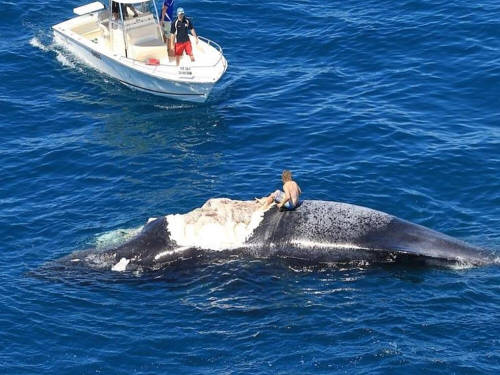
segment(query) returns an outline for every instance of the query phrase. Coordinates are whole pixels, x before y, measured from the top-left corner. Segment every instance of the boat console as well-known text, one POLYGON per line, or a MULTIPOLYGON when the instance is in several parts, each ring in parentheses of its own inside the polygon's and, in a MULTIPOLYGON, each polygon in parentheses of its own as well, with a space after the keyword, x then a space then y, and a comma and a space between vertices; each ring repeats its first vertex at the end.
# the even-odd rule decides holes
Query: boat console
POLYGON ((158 60, 166 58, 168 55, 167 47, 164 41, 161 29, 159 28, 151 14, 148 14, 141 17, 134 18, 128 21, 125 21, 125 33, 128 50, 128 57, 135 60, 144 61, 153 58, 158 60))

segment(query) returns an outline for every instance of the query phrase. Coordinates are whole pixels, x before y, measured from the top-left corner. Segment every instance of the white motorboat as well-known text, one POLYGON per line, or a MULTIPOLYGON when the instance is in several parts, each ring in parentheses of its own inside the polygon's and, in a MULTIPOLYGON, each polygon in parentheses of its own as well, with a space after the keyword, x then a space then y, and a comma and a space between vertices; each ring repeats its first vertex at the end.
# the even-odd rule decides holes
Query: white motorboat
POLYGON ((74 9, 75 17, 53 26, 55 42, 69 51, 83 62, 133 88, 153 94, 193 102, 205 102, 214 85, 222 76, 227 68, 227 62, 222 53, 222 48, 216 43, 200 36, 197 41, 190 35, 191 43, 193 48, 194 62, 184 53, 178 66, 174 56, 169 56, 168 49, 163 37, 163 32, 158 22, 158 10, 154 0, 110 0, 108 9, 101 2, 95 2, 74 9), (117 3, 113 9, 119 9, 119 14, 112 12, 113 2, 117 3))

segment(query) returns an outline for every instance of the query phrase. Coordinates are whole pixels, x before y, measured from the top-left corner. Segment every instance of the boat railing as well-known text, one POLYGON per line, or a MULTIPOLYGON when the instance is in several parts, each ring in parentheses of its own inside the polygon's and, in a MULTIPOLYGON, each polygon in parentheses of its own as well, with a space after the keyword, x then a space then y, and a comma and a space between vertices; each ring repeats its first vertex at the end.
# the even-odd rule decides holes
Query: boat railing
POLYGON ((219 44, 209 39, 202 36, 198 36, 198 38, 204 41, 209 45, 213 46, 220 54, 222 56, 223 49, 222 48, 219 44))
POLYGON ((200 36, 197 37, 200 39, 206 42, 209 46, 213 46, 219 53, 219 56, 217 60, 213 65, 207 66, 198 66, 196 67, 201 67, 210 68, 215 66, 219 64, 223 57, 223 50, 221 46, 217 43, 207 38, 200 36))

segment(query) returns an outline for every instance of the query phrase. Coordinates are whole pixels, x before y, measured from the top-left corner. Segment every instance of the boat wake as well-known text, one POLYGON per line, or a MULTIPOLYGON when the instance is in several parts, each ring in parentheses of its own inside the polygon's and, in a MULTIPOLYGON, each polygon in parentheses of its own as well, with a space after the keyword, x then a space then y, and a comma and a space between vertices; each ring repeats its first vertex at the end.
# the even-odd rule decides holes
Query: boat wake
POLYGON ((60 51, 56 50, 55 50, 56 54, 56 58, 58 62, 62 65, 73 69, 77 69, 77 65, 73 62, 65 55, 60 51))
POLYGON ((35 36, 36 37, 32 37, 29 42, 31 46, 32 46, 41 50, 45 52, 47 52, 51 50, 51 47, 44 44, 43 44, 39 38, 35 36))
POLYGON ((34 47, 44 52, 52 52, 56 54, 56 60, 63 66, 74 69, 80 69, 72 58, 71 55, 62 49, 57 47, 57 45, 51 41, 46 43, 41 40, 38 36, 35 36, 30 39, 29 44, 34 47))
POLYGON ((181 104, 163 105, 154 105, 155 108, 157 108, 161 110, 175 110, 179 109, 183 110, 192 108, 196 108, 199 106, 190 104, 183 104, 185 103, 181 104))

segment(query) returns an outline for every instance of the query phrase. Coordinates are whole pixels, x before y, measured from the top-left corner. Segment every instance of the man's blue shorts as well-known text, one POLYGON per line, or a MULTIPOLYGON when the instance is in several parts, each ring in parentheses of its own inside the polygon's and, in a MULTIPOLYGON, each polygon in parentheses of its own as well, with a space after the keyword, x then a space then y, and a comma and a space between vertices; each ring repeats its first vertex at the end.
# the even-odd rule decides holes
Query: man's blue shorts
MULTIPOLYGON (((297 205, 294 205, 291 199, 290 199, 282 206, 289 210, 292 210, 296 208, 300 205, 300 202, 297 202, 297 205)), ((285 193, 281 191, 276 191, 276 193, 274 197, 274 199, 276 203, 280 203, 284 198, 285 197, 285 193)))

